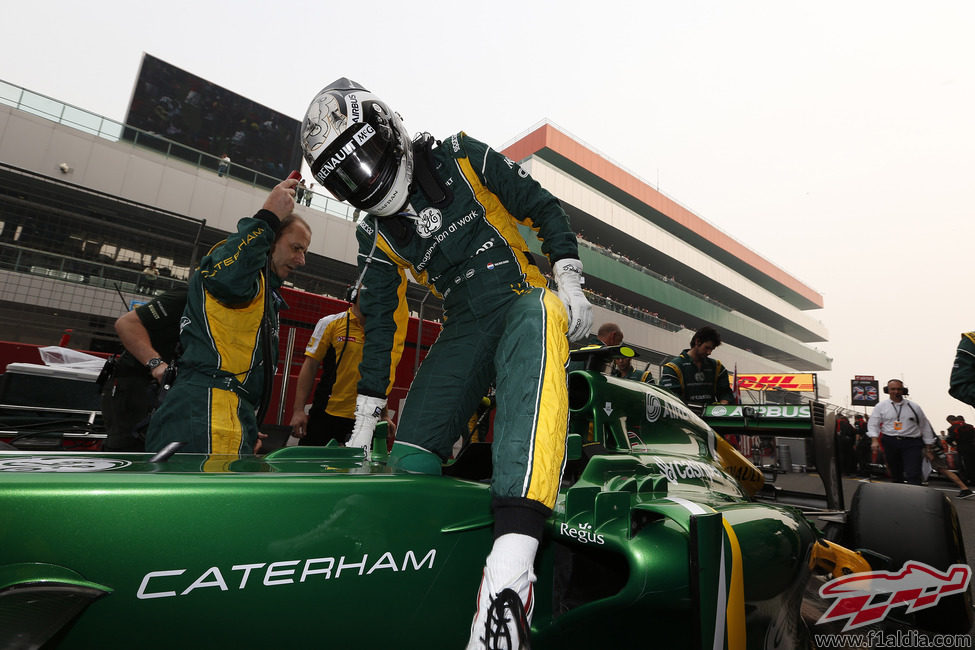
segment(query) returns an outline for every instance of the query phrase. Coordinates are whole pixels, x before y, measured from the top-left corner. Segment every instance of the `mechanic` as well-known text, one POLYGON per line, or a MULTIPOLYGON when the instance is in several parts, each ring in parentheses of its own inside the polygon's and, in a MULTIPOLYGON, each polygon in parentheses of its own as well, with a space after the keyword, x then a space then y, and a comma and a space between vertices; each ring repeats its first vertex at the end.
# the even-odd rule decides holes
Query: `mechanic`
POLYGON ((614 359, 611 371, 611 376, 629 379, 650 384, 655 384, 648 364, 645 370, 641 371, 635 368, 630 357, 621 357, 614 359))
POLYGON ((122 354, 107 361, 102 385, 101 406, 107 438, 102 447, 103 451, 122 452, 141 452, 145 450, 145 433, 150 414, 158 404, 158 392, 168 369, 176 356, 179 339, 179 321, 186 303, 187 288, 181 287, 167 292, 123 315, 115 321, 114 327, 125 349, 122 354))
POLYGON ((958 345, 950 376, 949 393, 952 397, 972 406, 975 406, 975 331, 962 334, 958 345))
MULTIPOLYGON (((634 368, 630 357, 620 357, 613 360, 613 365, 611 371, 611 376, 635 380, 651 384, 655 383, 648 365, 644 371, 640 371, 634 368)), ((618 324, 610 322, 602 324, 597 331, 597 338, 603 345, 610 346, 622 345, 624 338, 623 332, 618 324)))
POLYGON ((730 385, 729 374, 719 360, 709 358, 713 350, 721 344, 721 338, 719 332, 711 326, 703 326, 693 336, 688 349, 683 350, 681 354, 665 363, 661 373, 660 386, 669 390, 687 404, 734 403, 735 398, 730 385))
POLYGON ((478 647, 492 632, 488 613, 514 591, 531 619, 533 563, 546 520, 555 504, 564 459, 568 404, 565 368, 569 340, 580 340, 589 333, 593 313, 582 291, 582 269, 575 236, 558 201, 513 161, 461 132, 440 143, 424 132, 412 142, 400 118, 387 104, 357 84, 343 77, 322 90, 312 102, 302 125, 302 146, 316 180, 334 195, 367 213, 358 223, 360 281, 370 288, 360 298, 366 333, 351 446, 369 447, 404 345, 408 315, 406 270, 444 300, 444 327, 412 382, 401 416, 390 463, 400 471, 436 474, 493 380, 499 406, 494 425, 492 500, 495 539, 484 570, 468 647, 478 647), (536 230, 559 287, 558 296, 549 290, 518 229, 519 222, 536 230))
POLYGON ((291 421, 292 435, 299 439, 299 445, 323 446, 333 439, 341 443, 347 442, 352 432, 362 351, 364 338, 363 319, 358 302, 358 291, 351 286, 346 297, 351 304, 346 311, 326 316, 319 320, 306 346, 304 361, 298 377, 291 421), (305 408, 319 365, 324 361, 322 377, 315 392, 311 411, 306 415, 305 408))
POLYGON ((237 231, 210 251, 190 278, 186 307, 181 322, 181 343, 183 347, 177 380, 151 419, 146 444, 147 451, 157 452, 171 442, 183 442, 180 453, 253 454, 278 358, 278 310, 286 306, 278 292, 283 280, 295 269, 303 265, 312 233, 306 221, 293 214, 295 178, 290 178, 277 184, 255 216, 239 220, 237 231))
MULTIPOLYGON (((639 371, 633 367, 631 357, 622 357, 614 358, 609 371, 611 376, 625 378, 652 384, 654 381, 648 364, 644 371, 639 371)), ((595 336, 589 336, 587 346, 605 346, 609 347, 622 345, 624 336, 619 324, 608 322, 600 325, 595 336)), ((587 361, 571 360, 567 367, 568 371, 581 370, 586 369, 587 361)))
POLYGON ((879 450, 882 445, 887 465, 892 481, 896 483, 905 482, 919 486, 922 482, 922 447, 936 443, 934 430, 919 404, 905 398, 909 391, 902 381, 892 378, 883 389, 891 397, 879 403, 873 410, 868 421, 868 434, 871 439, 872 450, 879 450))

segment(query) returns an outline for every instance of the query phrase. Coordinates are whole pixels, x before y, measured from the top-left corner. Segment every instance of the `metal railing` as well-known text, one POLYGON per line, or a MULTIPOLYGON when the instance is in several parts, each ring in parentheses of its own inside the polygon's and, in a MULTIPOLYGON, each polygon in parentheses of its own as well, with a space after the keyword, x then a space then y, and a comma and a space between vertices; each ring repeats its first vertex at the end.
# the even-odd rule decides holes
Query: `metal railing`
MULTIPOLYGON (((221 164, 220 157, 204 152, 132 126, 124 124, 7 82, 0 80, 0 103, 25 112, 115 143, 129 142, 134 146, 152 150, 168 158, 177 159, 201 169, 206 169, 218 174, 221 164)), ((300 204, 352 222, 355 208, 309 188, 300 204)), ((235 180, 257 187, 271 188, 282 180, 232 162, 225 175, 235 180)))
POLYGON ((141 289, 148 294, 155 294, 176 286, 186 284, 186 278, 161 276, 151 280, 146 278, 142 270, 121 267, 117 265, 83 259, 17 245, 0 242, 0 269, 46 277, 98 287, 114 288, 117 283, 122 291, 135 292, 141 289))
POLYGON ((726 311, 734 311, 732 308, 709 296, 691 288, 677 281, 673 277, 661 274, 605 246, 587 240, 581 236, 577 235, 578 243, 643 273, 659 280, 673 285, 690 294, 716 306, 726 311))

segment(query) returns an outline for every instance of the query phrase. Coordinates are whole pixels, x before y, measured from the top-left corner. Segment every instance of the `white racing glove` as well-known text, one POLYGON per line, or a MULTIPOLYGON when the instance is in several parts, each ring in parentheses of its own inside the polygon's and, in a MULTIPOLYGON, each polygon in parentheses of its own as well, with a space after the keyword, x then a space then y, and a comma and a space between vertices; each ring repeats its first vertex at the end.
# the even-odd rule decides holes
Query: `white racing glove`
POLYGON ((583 267, 580 260, 571 258, 563 258, 553 264, 553 272, 558 288, 558 296, 565 306, 568 317, 568 326, 567 337, 570 342, 580 340, 589 334, 592 324, 592 308, 582 292, 581 284, 583 267))
POLYGON ((355 421, 351 437, 346 446, 363 448, 367 456, 371 450, 375 427, 382 414, 383 410, 386 406, 387 399, 358 394, 356 402, 355 415, 355 421))

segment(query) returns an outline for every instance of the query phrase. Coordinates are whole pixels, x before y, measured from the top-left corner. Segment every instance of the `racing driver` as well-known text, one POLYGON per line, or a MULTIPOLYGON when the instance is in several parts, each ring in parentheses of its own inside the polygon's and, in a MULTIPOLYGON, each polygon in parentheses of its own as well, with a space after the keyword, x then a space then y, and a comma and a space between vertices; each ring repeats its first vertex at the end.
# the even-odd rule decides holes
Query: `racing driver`
POLYGON ((492 497, 495 542, 486 560, 468 647, 481 647, 493 633, 487 611, 516 593, 531 619, 533 563, 546 520, 555 504, 564 458, 568 410, 565 366, 569 342, 589 335, 592 311, 581 289, 582 271, 576 239, 558 202, 513 161, 461 132, 441 142, 424 133, 412 141, 400 118, 383 100, 345 77, 325 87, 311 103, 302 125, 302 148, 316 180, 336 197, 366 213, 357 224, 359 283, 370 287, 359 299, 365 319, 365 337, 351 446, 370 448, 374 426, 384 406, 404 344, 408 315, 406 270, 444 300, 444 327, 413 381, 401 414, 390 463, 401 472, 439 474, 452 446, 491 383, 495 382, 499 407, 494 426, 492 497), (518 229, 518 223, 536 230, 559 288, 557 295, 549 290, 518 229))

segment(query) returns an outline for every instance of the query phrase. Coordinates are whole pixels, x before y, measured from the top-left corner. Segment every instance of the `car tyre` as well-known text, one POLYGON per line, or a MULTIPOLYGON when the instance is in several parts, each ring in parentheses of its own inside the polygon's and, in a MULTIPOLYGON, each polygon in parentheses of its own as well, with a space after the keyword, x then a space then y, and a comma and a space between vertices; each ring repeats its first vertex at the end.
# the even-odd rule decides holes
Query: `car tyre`
MULTIPOLYGON (((899 570, 907 560, 919 561, 943 571, 953 564, 968 564, 956 511, 950 501, 943 493, 918 486, 898 484, 861 484, 853 498, 848 520, 849 544, 853 549, 866 549, 890 557, 889 571, 899 570)), ((938 633, 968 633, 972 626, 972 600, 970 587, 964 594, 959 594, 943 599, 936 607, 918 612, 914 615, 916 626, 938 633)))

